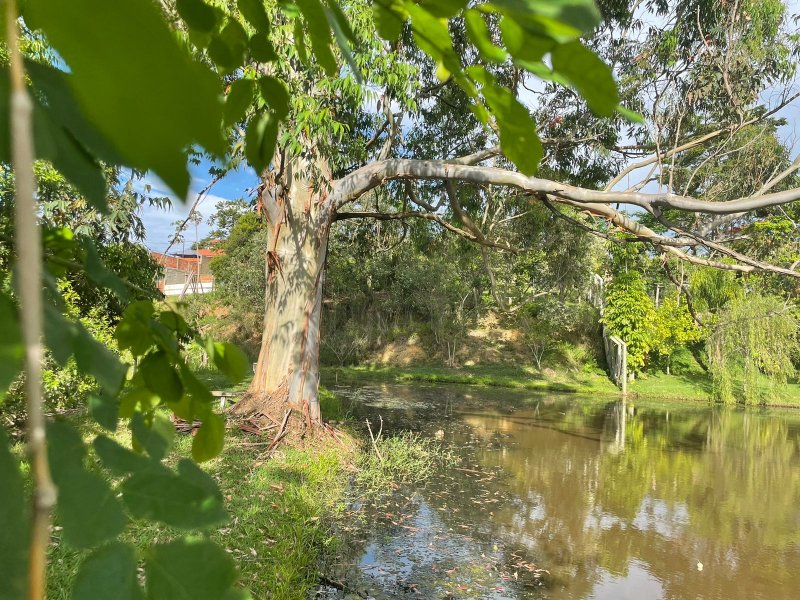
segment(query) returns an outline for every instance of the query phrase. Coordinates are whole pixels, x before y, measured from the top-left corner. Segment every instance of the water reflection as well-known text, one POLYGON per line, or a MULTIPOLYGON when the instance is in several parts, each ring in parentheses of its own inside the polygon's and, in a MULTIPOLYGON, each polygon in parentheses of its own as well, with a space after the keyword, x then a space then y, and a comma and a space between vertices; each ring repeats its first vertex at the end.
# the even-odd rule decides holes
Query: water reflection
POLYGON ((800 509, 800 415, 693 406, 648 406, 563 397, 529 398, 510 393, 384 386, 351 391, 354 412, 363 416, 382 414, 390 429, 446 430, 445 441, 464 456, 466 470, 444 473, 425 489, 400 491, 412 501, 404 509, 414 531, 374 518, 360 562, 365 585, 375 597, 403 597, 403 593, 427 597, 539 597, 560 599, 681 598, 796 598, 800 592, 800 509), (486 576, 460 580, 458 566, 470 561, 486 565, 486 576), (535 565, 550 572, 544 575, 524 565, 535 565), (376 575, 376 569, 392 577, 376 575))

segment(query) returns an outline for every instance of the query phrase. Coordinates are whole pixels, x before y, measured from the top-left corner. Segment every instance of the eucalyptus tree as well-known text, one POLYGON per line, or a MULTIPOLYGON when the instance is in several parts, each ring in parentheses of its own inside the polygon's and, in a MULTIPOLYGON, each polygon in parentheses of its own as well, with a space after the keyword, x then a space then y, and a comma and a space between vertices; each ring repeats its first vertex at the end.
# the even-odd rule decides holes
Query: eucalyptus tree
MULTIPOLYGON (((172 431, 159 409, 202 424, 191 446, 195 461, 209 460, 221 451, 224 423, 212 409, 213 397, 188 368, 179 348, 190 337, 203 343, 214 363, 231 376, 244 376, 245 359, 230 346, 199 338, 176 313, 143 302, 130 305, 114 331, 118 344, 136 360, 127 365, 104 349, 81 325, 68 319, 52 293, 51 274, 77 269, 124 298, 129 288, 65 231, 41 233, 34 159, 49 160, 95 209, 107 211, 104 165, 154 171, 181 197, 188 193, 188 149, 200 149, 221 160, 238 147, 262 176, 259 205, 269 227, 265 256, 268 303, 262 352, 247 409, 263 410, 266 398, 304 408, 311 422, 318 420, 317 383, 318 324, 326 242, 332 222, 352 206, 349 217, 424 218, 483 245, 504 245, 486 235, 463 207, 481 193, 455 184, 504 186, 603 236, 609 224, 623 231, 622 239, 648 240, 658 251, 696 263, 742 272, 765 270, 795 276, 794 270, 753 260, 695 231, 656 232, 614 207, 629 204, 660 218, 669 209, 713 215, 739 214, 784 205, 800 198, 798 189, 757 193, 719 202, 677 193, 663 175, 657 191, 643 191, 649 180, 622 192, 615 185, 635 170, 626 165, 602 190, 596 181, 594 153, 636 156, 662 174, 674 155, 771 117, 790 97, 767 109, 758 105, 759 91, 793 67, 779 28, 786 10, 778 3, 696 1, 604 6, 608 22, 589 43, 604 55, 626 56, 637 11, 655 11, 676 43, 644 45, 640 65, 655 65, 653 98, 665 98, 660 82, 669 81, 675 98, 691 96, 673 82, 696 81, 702 102, 690 108, 703 121, 687 129, 667 111, 642 111, 657 124, 630 132, 634 148, 626 148, 624 114, 611 70, 581 40, 601 24, 601 14, 590 0, 472 3, 462 0, 348 2, 343 9, 333 0, 206 2, 202 0, 26 0, 4 0, 5 45, 0 54, 0 113, 10 126, 0 138, 0 163, 11 164, 15 174, 15 278, 4 270, 0 292, 0 383, 4 389, 25 364, 28 443, 33 502, 26 513, 26 489, 17 463, 0 431, 0 478, 5 495, 0 510, 1 594, 43 598, 51 510, 57 501, 68 543, 90 550, 75 581, 73 597, 143 597, 139 558, 143 559, 148 598, 241 598, 231 557, 207 539, 187 538, 151 545, 140 558, 130 544, 115 540, 134 516, 185 530, 215 528, 226 518, 217 486, 190 460, 181 460, 176 471, 163 464, 172 431), (99 434, 91 450, 121 480, 114 485, 83 464, 88 448, 76 431, 64 423, 46 426, 41 401, 41 363, 45 343, 61 363, 74 356, 80 370, 97 378, 102 391, 89 407, 92 418, 109 431, 129 420, 136 453, 99 434), (569 120, 556 113, 539 132, 521 91, 537 77, 576 90, 578 96, 554 86, 544 90, 608 119, 596 122, 586 111, 569 120), (369 214, 367 193, 385 184, 413 208, 402 213, 369 214), (561 159, 551 158, 552 178, 533 176, 545 151, 578 156, 577 166, 561 173, 561 159), (599 132, 580 138, 552 139, 544 135, 573 120, 599 132), (435 154, 410 153, 409 128, 427 128, 435 154), (728 56, 745 56, 759 48, 759 62, 736 79, 728 56), (687 68, 673 69, 673 49, 696 51, 678 58, 687 68), (457 227, 442 217, 445 209, 458 219, 457 227), (453 108, 425 113, 436 102, 453 108), (699 24, 696 36, 688 26, 694 14, 699 24), (578 215, 564 213, 559 205, 578 209, 578 215)), ((617 67, 624 97, 632 101, 645 86, 617 67)), ((534 101, 542 89, 531 87, 534 101)))
MULTIPOLYGON (((621 243, 645 241, 664 257, 744 273, 762 271, 797 276, 790 267, 745 255, 720 231, 731 215, 757 222, 764 210, 796 201, 800 191, 775 187, 785 178, 771 171, 758 189, 723 198, 685 184, 683 155, 703 151, 705 164, 720 160, 750 126, 770 127, 775 115, 795 98, 789 88, 794 71, 794 36, 787 36, 787 10, 781 2, 601 3, 601 11, 581 0, 569 3, 377 2, 348 2, 343 9, 352 28, 339 28, 338 12, 323 9, 336 35, 351 42, 329 52, 314 46, 316 61, 308 60, 301 44, 297 17, 317 3, 266 3, 257 10, 248 2, 217 4, 215 31, 250 30, 261 20, 270 21, 270 53, 241 52, 228 74, 233 138, 262 176, 257 203, 268 228, 266 310, 261 352, 248 398, 237 407, 243 413, 294 407, 308 414, 308 423, 320 419, 317 399, 319 338, 325 258, 332 223, 345 219, 424 219, 485 247, 508 247, 508 241, 485 231, 475 214, 498 188, 519 204, 538 202, 572 225, 621 243), (386 186, 392 202, 377 204, 374 190, 386 186), (619 82, 619 90, 610 71, 592 50, 611 64, 619 82), (619 107, 620 98, 642 116, 619 107)), ((189 26, 188 43, 205 44, 185 9, 189 2, 177 4, 177 13, 189 26)), ((219 51, 209 44, 204 52, 213 57, 219 51)))

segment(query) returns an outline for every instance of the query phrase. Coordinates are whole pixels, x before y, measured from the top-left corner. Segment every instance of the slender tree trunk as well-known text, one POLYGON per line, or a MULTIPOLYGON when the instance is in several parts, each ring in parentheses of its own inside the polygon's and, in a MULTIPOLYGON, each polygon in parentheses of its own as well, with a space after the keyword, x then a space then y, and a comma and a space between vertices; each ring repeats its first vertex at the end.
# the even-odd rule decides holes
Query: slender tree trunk
POLYGON ((238 413, 259 413, 283 416, 285 410, 292 409, 310 426, 321 421, 318 393, 319 374, 320 324, 325 261, 333 209, 324 184, 317 185, 309 178, 310 164, 301 158, 290 162, 278 179, 273 171, 265 175, 260 196, 260 206, 269 228, 268 245, 265 255, 266 281, 264 327, 260 352, 253 380, 246 396, 236 407, 238 413))

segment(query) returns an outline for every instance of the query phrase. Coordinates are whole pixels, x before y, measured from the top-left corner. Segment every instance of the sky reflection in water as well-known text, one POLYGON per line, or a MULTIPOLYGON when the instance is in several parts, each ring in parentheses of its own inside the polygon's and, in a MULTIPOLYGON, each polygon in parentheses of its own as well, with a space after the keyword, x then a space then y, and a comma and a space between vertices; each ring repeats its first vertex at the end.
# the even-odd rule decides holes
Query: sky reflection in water
POLYGON ((388 432, 411 428, 429 435, 443 428, 444 442, 462 457, 461 469, 445 469, 422 489, 401 488, 390 506, 367 507, 367 520, 350 541, 352 557, 340 571, 355 589, 377 598, 533 598, 610 600, 688 598, 718 599, 795 598, 800 597, 800 413, 759 411, 691 404, 651 404, 548 395, 539 397, 496 390, 384 385, 336 390, 347 395, 358 419, 383 417, 388 432))

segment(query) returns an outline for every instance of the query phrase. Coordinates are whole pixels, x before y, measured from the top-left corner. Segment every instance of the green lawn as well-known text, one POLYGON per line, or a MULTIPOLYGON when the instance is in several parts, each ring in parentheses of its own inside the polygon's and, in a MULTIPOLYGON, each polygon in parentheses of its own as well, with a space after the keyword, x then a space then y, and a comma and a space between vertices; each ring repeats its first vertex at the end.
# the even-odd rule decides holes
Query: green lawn
MULTIPOLYGON (((529 366, 515 365, 481 365, 472 367, 452 368, 436 366, 382 367, 378 366, 324 367, 322 373, 326 383, 354 383, 377 381, 399 383, 422 382, 448 384, 447 383, 569 393, 615 395, 620 393, 607 377, 598 373, 548 369, 543 372, 529 366)), ((681 400, 712 401, 711 384, 708 375, 698 367, 676 376, 662 373, 642 374, 628 385, 629 397, 636 398, 662 400, 681 400)), ((800 384, 793 383, 785 386, 778 386, 766 400, 766 405, 781 406, 800 406, 800 384)))
POLYGON ((578 371, 549 371, 541 372, 532 367, 512 365, 481 365, 472 367, 450 368, 439 366, 381 367, 371 366, 341 367, 324 367, 321 373, 327 382, 389 381, 399 383, 423 382, 434 383, 447 383, 571 393, 599 393, 614 394, 618 392, 615 387, 605 376, 595 373, 586 373, 578 371))

